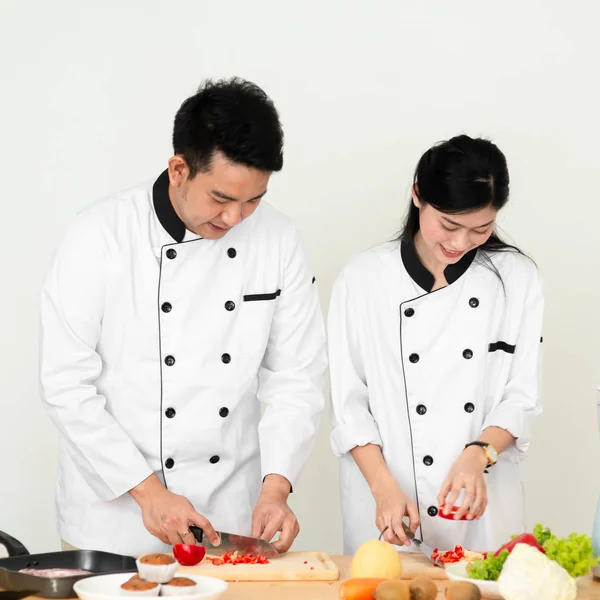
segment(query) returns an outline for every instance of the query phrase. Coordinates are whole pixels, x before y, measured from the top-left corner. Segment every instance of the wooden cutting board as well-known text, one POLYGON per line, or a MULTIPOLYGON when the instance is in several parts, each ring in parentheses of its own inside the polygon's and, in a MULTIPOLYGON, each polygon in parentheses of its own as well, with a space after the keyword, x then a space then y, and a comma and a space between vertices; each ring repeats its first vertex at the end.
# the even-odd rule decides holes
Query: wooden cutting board
POLYGON ((434 580, 447 580, 448 578, 445 569, 433 565, 422 553, 406 552, 401 552, 403 568, 402 579, 412 579, 418 576, 424 576, 434 580))
MULTIPOLYGON (((291 552, 271 560, 268 565, 225 565, 215 566, 206 561, 192 567, 178 567, 178 573, 185 577, 185 573, 218 577, 227 581, 337 581, 340 576, 339 570, 331 559, 326 553, 316 552, 291 552)), ((435 566, 421 553, 411 553, 401 552, 403 568, 402 578, 409 579, 422 575, 435 580, 447 580, 446 570, 435 566)))
POLYGON ((270 560, 269 564, 263 565, 231 565, 227 564, 216 566, 206 560, 195 566, 189 567, 180 566, 177 571, 178 575, 184 576, 188 574, 211 576, 230 581, 334 581, 338 580, 340 575, 339 570, 335 564, 327 554, 318 552, 291 552, 270 560))

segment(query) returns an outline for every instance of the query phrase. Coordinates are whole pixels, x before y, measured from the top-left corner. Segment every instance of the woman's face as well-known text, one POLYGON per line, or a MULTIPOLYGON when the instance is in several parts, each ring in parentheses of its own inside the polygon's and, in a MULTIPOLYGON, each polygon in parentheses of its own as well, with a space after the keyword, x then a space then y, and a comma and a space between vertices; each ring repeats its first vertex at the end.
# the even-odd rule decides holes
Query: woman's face
POLYGON ((432 258, 445 265, 453 264, 459 261, 465 254, 486 242, 493 232, 498 211, 490 205, 467 213, 455 214, 446 214, 437 210, 427 203, 422 203, 413 195, 413 201, 419 210, 420 232, 423 244, 432 258))

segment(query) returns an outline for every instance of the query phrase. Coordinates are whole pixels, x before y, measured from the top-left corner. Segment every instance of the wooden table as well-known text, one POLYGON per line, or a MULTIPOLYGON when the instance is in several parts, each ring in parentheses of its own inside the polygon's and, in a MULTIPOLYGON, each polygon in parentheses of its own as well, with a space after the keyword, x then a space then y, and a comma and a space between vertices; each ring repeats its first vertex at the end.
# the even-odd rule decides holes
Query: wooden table
MULTIPOLYGON (((338 591, 340 582, 349 577, 351 557, 347 556, 333 556, 332 558, 340 570, 340 581, 331 583, 311 582, 298 582, 234 583, 230 584, 226 593, 222 596, 222 600, 338 600, 338 591)), ((600 600, 600 583, 589 576, 579 583, 577 600, 600 600)), ((438 600, 443 600, 447 581, 438 581, 438 600)))
MULTIPOLYGON (((226 593, 222 596, 222 600, 338 600, 338 589, 341 581, 349 577, 351 557, 347 556, 334 556, 332 558, 340 570, 340 580, 336 582, 249 582, 231 583, 226 593)), ((600 600, 600 582, 593 580, 591 575, 579 582, 577 600, 600 600)), ((444 600, 444 590, 448 581, 438 581, 439 592, 437 600, 444 600)), ((24 600, 38 600, 34 595, 24 600)))
MULTIPOLYGON (((347 556, 333 556, 332 558, 340 570, 340 581, 331 583, 304 582, 294 583, 231 583, 227 592, 222 596, 222 600, 337 600, 340 582, 349 577, 351 557, 347 556)), ((579 592, 576 600, 600 600, 600 583, 590 576, 579 583, 579 592)), ((438 599, 443 600, 447 581, 438 581, 438 599)))

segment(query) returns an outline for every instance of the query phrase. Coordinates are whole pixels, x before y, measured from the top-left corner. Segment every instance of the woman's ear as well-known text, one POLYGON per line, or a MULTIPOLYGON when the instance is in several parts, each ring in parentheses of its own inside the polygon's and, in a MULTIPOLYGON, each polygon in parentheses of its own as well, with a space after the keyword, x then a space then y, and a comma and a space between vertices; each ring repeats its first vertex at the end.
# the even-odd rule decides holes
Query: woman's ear
POLYGON ((412 186, 412 200, 414 205, 419 209, 422 207, 418 197, 418 190, 416 186, 412 186))

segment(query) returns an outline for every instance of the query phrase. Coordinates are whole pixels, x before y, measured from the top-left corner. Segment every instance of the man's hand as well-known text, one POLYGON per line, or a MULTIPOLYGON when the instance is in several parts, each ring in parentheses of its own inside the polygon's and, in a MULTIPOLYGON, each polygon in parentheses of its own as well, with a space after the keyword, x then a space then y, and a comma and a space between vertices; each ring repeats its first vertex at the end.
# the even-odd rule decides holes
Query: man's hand
POLYGON ((166 489, 155 475, 152 475, 137 486, 129 491, 131 495, 141 508, 144 525, 149 532, 166 544, 173 545, 183 543, 194 544, 194 537, 189 529, 189 525, 195 525, 202 529, 207 538, 214 544, 220 543, 219 538, 209 521, 204 517, 195 511, 194 507, 185 497, 172 493, 166 489))
POLYGON ((284 477, 277 475, 268 475, 265 479, 259 499, 254 510, 252 522, 252 536, 271 541, 277 532, 281 532, 279 540, 273 543, 274 548, 281 553, 288 551, 299 532, 299 524, 294 514, 286 503, 292 486, 284 477))

